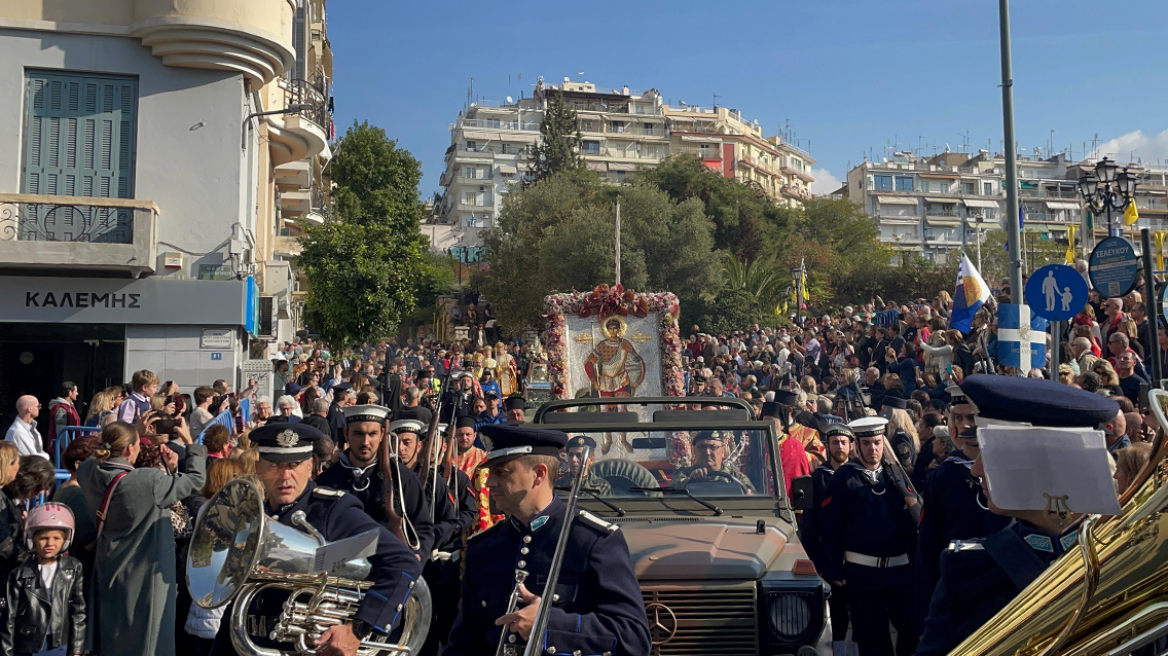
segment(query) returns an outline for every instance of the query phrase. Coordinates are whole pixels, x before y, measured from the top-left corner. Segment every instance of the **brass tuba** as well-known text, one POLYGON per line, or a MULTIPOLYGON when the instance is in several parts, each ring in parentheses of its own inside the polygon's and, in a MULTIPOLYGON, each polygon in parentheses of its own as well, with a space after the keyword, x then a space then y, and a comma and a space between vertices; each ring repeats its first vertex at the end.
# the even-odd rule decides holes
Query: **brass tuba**
POLYGON ((1151 459, 1121 498, 1122 514, 1112 517, 1090 516, 1084 519, 1080 531, 1078 550, 1065 553, 993 618, 951 652, 950 656, 984 656, 995 655, 1050 656, 1056 654, 1070 656, 1127 655, 1168 634, 1168 513, 1168 441, 1164 438, 1168 425, 1168 392, 1153 389, 1148 395, 1152 411, 1159 425, 1151 459))
MULTIPOLYGON (((255 483, 243 478, 229 482, 207 503, 195 527, 188 554, 187 580, 193 601, 202 608, 218 608, 235 599, 229 620, 229 630, 235 650, 243 656, 275 656, 316 654, 318 648, 313 644, 329 627, 350 622, 371 584, 365 580, 372 568, 364 556, 376 549, 377 533, 371 531, 343 541, 327 543, 299 511, 291 518, 304 532, 269 519, 264 513, 262 493, 255 483), (251 603, 259 594, 286 594, 276 617, 250 617, 251 603), (271 642, 287 644, 286 649, 259 646, 250 638, 258 626, 271 642)), ((358 652, 361 656, 417 654, 426 638, 432 614, 431 595, 423 579, 416 580, 399 621, 400 631, 396 643, 388 636, 364 639, 358 652)))

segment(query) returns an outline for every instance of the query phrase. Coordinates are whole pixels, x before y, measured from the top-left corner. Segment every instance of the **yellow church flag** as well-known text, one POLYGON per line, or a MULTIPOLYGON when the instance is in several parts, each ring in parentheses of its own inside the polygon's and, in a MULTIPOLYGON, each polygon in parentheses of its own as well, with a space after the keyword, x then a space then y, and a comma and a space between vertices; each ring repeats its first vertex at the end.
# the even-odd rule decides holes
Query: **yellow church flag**
POLYGON ((1068 264, 1073 264, 1075 261, 1075 238, 1079 225, 1069 224, 1067 225, 1068 239, 1068 247, 1065 255, 1065 259, 1068 264))
POLYGON ((1156 260, 1156 266, 1158 271, 1162 271, 1165 270, 1164 263, 1164 254, 1163 249, 1166 237, 1168 237, 1168 231, 1154 231, 1152 234, 1153 241, 1156 260))
POLYGON ((1139 219, 1139 215, 1135 200, 1133 198, 1124 213, 1124 223, 1128 226, 1134 225, 1139 219))

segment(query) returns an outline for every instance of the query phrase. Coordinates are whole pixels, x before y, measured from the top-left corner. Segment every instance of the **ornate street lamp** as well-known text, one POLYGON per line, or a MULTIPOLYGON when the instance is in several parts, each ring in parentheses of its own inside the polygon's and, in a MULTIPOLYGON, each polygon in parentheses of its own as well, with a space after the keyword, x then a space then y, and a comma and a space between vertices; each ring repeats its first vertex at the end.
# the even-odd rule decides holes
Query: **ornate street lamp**
POLYGON ((1089 173, 1080 178, 1078 185, 1079 192, 1084 201, 1095 216, 1105 212, 1107 218, 1108 234, 1112 233, 1113 224, 1112 217, 1113 211, 1124 211, 1133 200, 1139 177, 1137 173, 1129 172, 1126 167, 1119 173, 1117 163, 1105 157, 1096 164, 1094 175, 1089 173))

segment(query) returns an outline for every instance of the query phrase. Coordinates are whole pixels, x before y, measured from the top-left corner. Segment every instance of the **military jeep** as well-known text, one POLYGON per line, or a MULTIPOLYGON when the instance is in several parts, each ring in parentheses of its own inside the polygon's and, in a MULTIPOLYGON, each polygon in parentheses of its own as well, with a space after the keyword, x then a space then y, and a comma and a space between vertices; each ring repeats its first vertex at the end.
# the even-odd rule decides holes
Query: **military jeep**
MULTIPOLYGON (((535 414, 533 422, 595 440, 595 461, 580 497, 580 507, 620 526, 625 535, 644 599, 652 635, 654 656, 831 655, 831 636, 827 607, 828 585, 816 573, 797 537, 794 510, 810 503, 810 489, 800 483, 795 505, 786 496, 778 456, 778 436, 773 422, 754 419, 752 407, 741 399, 697 397, 645 397, 561 400, 546 402, 535 414), (691 447, 691 440, 700 434, 701 454, 691 447)), ((557 486, 566 490, 572 480, 566 463, 557 486)))

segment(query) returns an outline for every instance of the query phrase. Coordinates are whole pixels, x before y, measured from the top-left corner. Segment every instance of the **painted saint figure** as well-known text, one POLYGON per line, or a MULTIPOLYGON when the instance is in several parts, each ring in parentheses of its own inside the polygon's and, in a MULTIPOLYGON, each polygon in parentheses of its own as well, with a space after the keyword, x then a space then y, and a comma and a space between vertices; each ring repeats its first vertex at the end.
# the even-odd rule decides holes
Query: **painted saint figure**
POLYGON ((644 360, 636 351, 632 343, 624 338, 628 327, 624 319, 615 315, 604 320, 601 327, 606 338, 594 346, 592 351, 584 362, 584 370, 593 387, 601 397, 632 397, 645 378, 646 366, 644 360))

